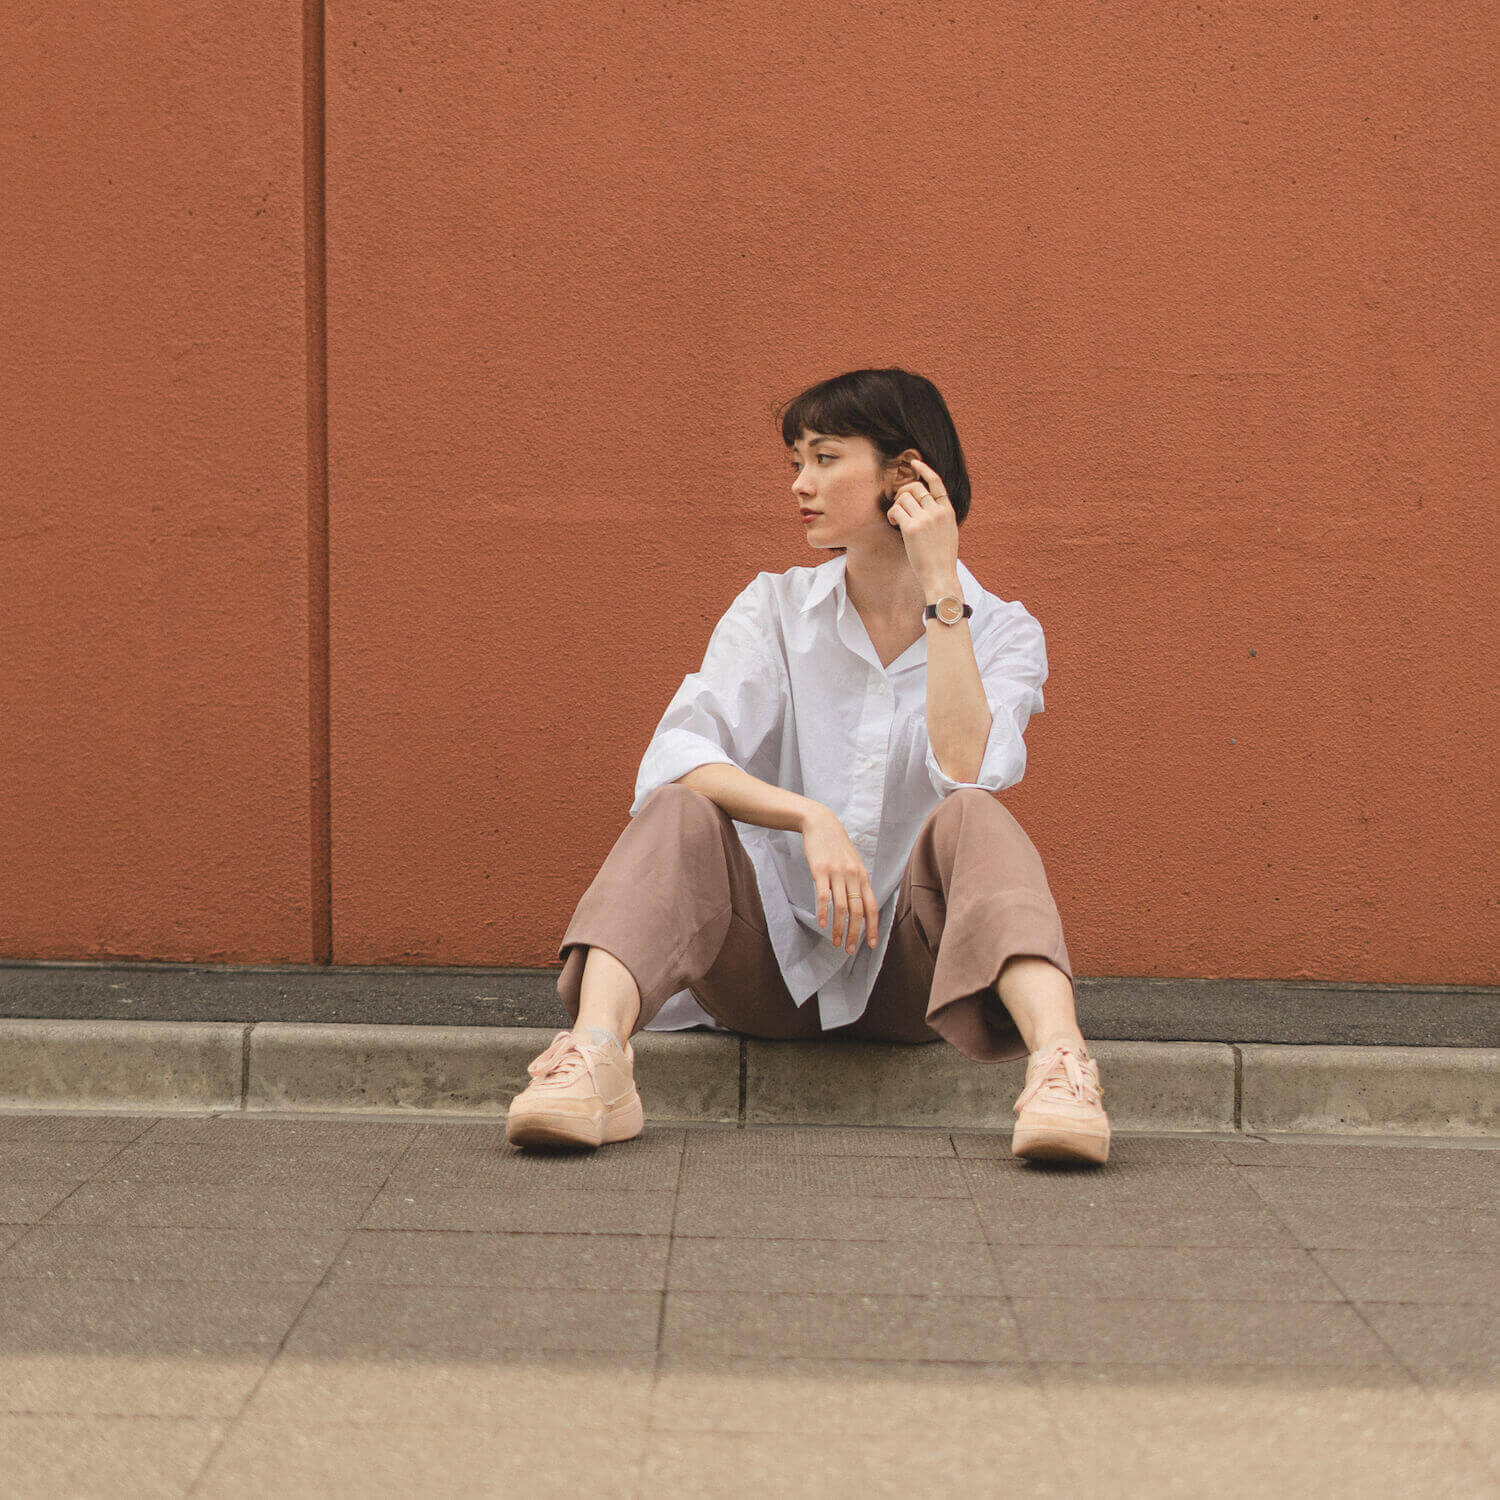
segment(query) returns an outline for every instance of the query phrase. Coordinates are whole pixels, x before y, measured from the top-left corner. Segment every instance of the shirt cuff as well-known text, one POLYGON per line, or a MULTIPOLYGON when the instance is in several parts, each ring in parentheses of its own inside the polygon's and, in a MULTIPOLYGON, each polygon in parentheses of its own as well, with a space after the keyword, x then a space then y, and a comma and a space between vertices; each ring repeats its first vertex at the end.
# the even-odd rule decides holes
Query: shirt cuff
POLYGON ((940 797, 946 797, 964 787, 977 787, 993 793, 1018 783, 1024 774, 1026 759, 1026 745, 1008 709, 1002 704, 992 707, 992 724, 983 755, 977 780, 969 782, 955 780, 941 769, 929 739, 926 751, 926 765, 930 781, 940 797))
POLYGON ((638 774, 633 802, 629 810, 629 817, 635 817, 647 797, 661 786, 675 781, 700 765, 719 763, 737 765, 733 758, 719 745, 708 738, 686 730, 671 730, 660 736, 653 744, 638 774))

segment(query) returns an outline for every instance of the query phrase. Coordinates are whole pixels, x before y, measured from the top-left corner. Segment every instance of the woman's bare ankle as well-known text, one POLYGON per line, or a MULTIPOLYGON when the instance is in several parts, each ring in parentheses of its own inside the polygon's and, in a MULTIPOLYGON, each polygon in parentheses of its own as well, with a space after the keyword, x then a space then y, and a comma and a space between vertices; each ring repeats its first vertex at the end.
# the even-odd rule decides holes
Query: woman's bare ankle
POLYGON ((628 968, 606 950, 591 946, 586 957, 581 986, 579 1014, 572 1033, 581 1040, 587 1040, 587 1026, 601 1026, 612 1032, 623 1047, 627 1042, 641 1011, 639 990, 628 968))
POLYGON ((611 1033, 621 1045, 622 1051, 628 1040, 628 1032, 616 1025, 603 1021, 586 1021, 580 1020, 571 1027, 571 1033, 579 1042, 587 1042, 592 1040, 590 1033, 591 1028, 601 1028, 611 1033))
POLYGON ((1078 1052, 1087 1054, 1088 1048, 1081 1032, 1075 1030, 1053 1030, 1038 1036, 1035 1045, 1028 1046, 1031 1052, 1044 1052, 1058 1046, 1067 1046, 1078 1052))

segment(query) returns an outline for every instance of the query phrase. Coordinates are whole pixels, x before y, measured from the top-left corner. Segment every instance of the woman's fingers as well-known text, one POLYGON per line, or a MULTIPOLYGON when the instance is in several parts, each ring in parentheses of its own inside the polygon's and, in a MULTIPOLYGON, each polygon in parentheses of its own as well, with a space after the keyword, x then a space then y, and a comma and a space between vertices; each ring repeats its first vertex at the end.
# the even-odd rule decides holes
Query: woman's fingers
POLYGON ((839 915, 840 906, 844 901, 843 887, 837 876, 829 876, 819 877, 818 925, 821 929, 827 917, 830 940, 837 942, 837 932, 840 920, 839 915))
POLYGON ((873 947, 878 926, 879 908, 867 875, 861 871, 857 886, 842 886, 843 903, 839 908, 841 915, 841 924, 838 931, 830 934, 833 940, 852 954, 858 950, 862 917, 864 931, 873 947), (849 899, 849 889, 856 891, 852 903, 849 899))
POLYGON ((874 948, 878 942, 879 906, 867 873, 861 872, 856 891, 856 898, 851 908, 849 889, 845 876, 830 875, 818 884, 818 924, 821 929, 828 918, 830 940, 851 953, 857 950, 861 916, 869 945, 874 948))

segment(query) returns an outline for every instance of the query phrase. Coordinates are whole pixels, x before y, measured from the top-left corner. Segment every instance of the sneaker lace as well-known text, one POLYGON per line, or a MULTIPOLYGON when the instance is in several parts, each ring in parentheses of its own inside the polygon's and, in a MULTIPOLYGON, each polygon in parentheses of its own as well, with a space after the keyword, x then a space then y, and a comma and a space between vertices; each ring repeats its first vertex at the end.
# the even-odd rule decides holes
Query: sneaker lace
POLYGON ((590 1079, 596 1082, 594 1049, 583 1044, 569 1031, 559 1031, 546 1049, 527 1066, 528 1075, 547 1084, 565 1085, 575 1080, 582 1071, 587 1071, 590 1079))
POLYGON ((1036 1099, 1082 1104, 1097 1104, 1101 1102, 1103 1090, 1099 1080, 1097 1065, 1085 1054, 1081 1054, 1070 1044, 1060 1044, 1044 1052, 1036 1054, 1028 1071, 1028 1080, 1013 1108, 1018 1112, 1036 1099))

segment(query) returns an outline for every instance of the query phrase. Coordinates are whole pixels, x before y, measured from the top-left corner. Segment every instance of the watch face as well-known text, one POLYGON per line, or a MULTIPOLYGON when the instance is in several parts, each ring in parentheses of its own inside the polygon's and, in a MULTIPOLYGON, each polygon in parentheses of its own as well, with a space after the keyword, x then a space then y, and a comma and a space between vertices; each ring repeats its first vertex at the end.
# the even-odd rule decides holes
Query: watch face
POLYGON ((963 610, 963 601, 952 596, 946 596, 937 602, 937 613, 940 620, 947 624, 955 624, 964 617, 963 610))

